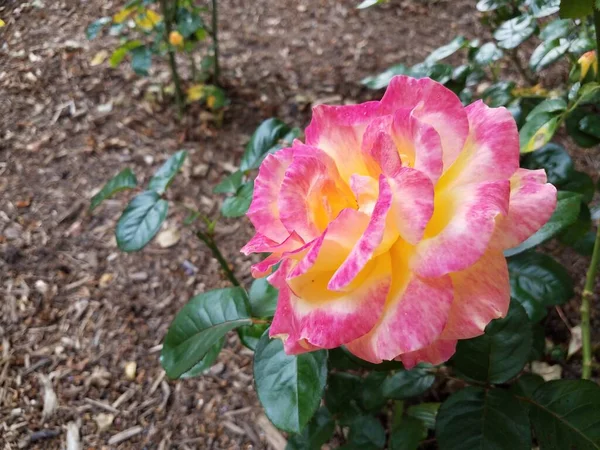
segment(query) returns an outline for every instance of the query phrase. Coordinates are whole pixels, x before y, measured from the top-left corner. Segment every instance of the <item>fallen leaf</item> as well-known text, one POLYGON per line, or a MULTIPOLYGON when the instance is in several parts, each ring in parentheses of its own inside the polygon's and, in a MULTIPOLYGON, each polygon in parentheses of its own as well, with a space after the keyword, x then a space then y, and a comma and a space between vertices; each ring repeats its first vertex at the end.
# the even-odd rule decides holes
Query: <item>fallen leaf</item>
POLYGON ((107 50, 101 50, 95 54, 90 63, 90 66, 96 66, 100 65, 108 58, 109 54, 107 50))
POLYGON ((554 365, 550 365, 544 362, 534 361, 531 364, 531 369, 532 373, 536 374, 541 376, 545 381, 558 380, 562 378, 562 368, 559 364, 554 365))
POLYGON ((94 417, 94 421, 96 422, 98 429, 98 433, 101 433, 108 430, 112 424, 115 416, 112 414, 110 414, 101 413, 95 416, 94 417))
POLYGON ((131 361, 131 362, 126 363, 124 373, 125 371, 125 375, 128 380, 134 380, 136 375, 136 373, 137 365, 135 361, 131 361))
POLYGON ((178 243, 180 239, 180 234, 178 230, 174 228, 169 228, 159 233, 156 239, 160 247, 165 248, 171 247, 178 243))
POLYGON ((100 276, 99 283, 98 282, 99 287, 103 289, 107 287, 111 282, 115 276, 111 273, 105 273, 100 276))
POLYGON ((578 325, 570 329, 571 337, 568 348, 568 352, 567 357, 569 357, 578 352, 582 347, 582 332, 581 327, 582 326, 578 325))

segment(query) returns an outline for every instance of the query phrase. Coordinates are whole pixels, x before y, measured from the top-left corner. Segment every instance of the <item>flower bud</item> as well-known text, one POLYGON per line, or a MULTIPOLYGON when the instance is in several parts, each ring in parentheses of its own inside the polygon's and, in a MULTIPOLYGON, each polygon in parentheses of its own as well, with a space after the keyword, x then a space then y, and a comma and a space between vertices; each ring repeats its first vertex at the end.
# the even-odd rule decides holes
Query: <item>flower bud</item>
POLYGON ((184 40, 182 35, 177 31, 172 31, 169 35, 169 43, 174 46, 178 47, 183 45, 184 40))

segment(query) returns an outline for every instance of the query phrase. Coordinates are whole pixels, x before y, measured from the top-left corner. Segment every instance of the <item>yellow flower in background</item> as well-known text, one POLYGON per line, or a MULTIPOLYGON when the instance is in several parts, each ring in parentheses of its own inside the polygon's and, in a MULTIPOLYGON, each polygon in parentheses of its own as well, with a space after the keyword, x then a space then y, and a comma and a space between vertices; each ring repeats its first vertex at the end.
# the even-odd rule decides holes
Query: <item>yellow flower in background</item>
POLYGON ((188 102, 192 102, 197 101, 204 97, 205 93, 205 85, 201 84, 197 84, 192 86, 187 89, 187 100, 188 102))
POLYGON ((578 63, 581 69, 580 81, 584 81, 589 72, 591 67, 592 71, 590 73, 590 78, 593 80, 598 72, 598 61, 597 56, 595 51, 590 51, 585 53, 579 58, 578 63))
POLYGON ((137 8, 133 7, 129 7, 131 8, 126 8, 120 11, 113 16, 113 22, 117 24, 119 24, 125 21, 131 14, 137 8))
POLYGON ((136 16, 135 23, 141 28, 147 31, 151 30, 157 24, 162 20, 162 16, 155 12, 149 9, 147 9, 136 16))
POLYGON ((183 45, 184 40, 182 35, 177 31, 171 31, 169 35, 169 43, 174 46, 178 47, 183 45))

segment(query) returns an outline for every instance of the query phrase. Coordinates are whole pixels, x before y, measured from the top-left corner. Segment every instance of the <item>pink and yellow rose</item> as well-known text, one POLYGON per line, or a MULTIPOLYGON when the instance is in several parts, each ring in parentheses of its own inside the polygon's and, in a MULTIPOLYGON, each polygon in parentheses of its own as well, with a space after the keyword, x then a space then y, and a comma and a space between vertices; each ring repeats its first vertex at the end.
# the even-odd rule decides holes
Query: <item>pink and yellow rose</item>
POLYGON ((242 250, 245 254, 267 252, 272 254, 252 268, 254 277, 266 277, 277 263, 281 264, 268 280, 279 289, 278 305, 269 334, 282 339, 287 354, 344 346, 358 357, 377 364, 383 360, 401 360, 408 369, 421 361, 438 364, 452 357, 458 340, 481 335, 489 321, 506 315, 510 297, 507 265, 502 251, 522 243, 548 220, 556 206, 556 192, 543 171, 519 169, 519 141, 516 123, 505 108, 490 108, 480 101, 464 107, 454 93, 433 80, 395 76, 381 100, 348 106, 316 106, 306 133, 306 142, 295 141, 292 146, 267 156, 260 168, 248 216, 256 228, 256 234, 242 250))

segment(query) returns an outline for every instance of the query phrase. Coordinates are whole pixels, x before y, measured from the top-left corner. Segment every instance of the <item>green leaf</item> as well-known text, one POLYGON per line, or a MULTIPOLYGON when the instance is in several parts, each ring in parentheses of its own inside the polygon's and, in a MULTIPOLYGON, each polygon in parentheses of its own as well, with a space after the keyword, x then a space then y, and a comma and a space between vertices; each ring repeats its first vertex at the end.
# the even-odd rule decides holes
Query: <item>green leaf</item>
POLYGON ((137 251, 143 248, 156 235, 167 215, 168 207, 168 202, 160 197, 155 191, 145 191, 132 199, 123 212, 117 224, 115 233, 118 246, 122 251, 129 252, 137 251))
POLYGON ((376 90, 381 89, 387 87, 392 78, 397 75, 405 75, 409 73, 410 69, 403 64, 399 64, 392 66, 385 71, 377 75, 365 77, 365 78, 361 80, 361 83, 370 89, 376 90))
POLYGON ((512 82, 499 82, 492 85, 484 91, 482 95, 482 99, 491 107, 495 107, 504 106, 508 104, 513 98, 513 97, 511 92, 516 85, 512 82))
POLYGON ((561 0, 560 5, 560 17, 565 18, 569 18, 573 19, 584 18, 588 16, 593 14, 593 0, 561 0))
MULTIPOLYGON (((219 340, 211 347, 203 358, 189 370, 181 375, 179 378, 182 379, 186 379, 196 377, 201 375, 211 367, 214 363, 218 357, 221 351, 225 341, 225 336, 224 336, 219 340)), ((162 363, 162 355, 161 357, 161 365, 162 363)))
POLYGON ((566 117, 565 124, 568 133, 578 145, 585 148, 589 148, 597 145, 600 141, 599 139, 583 131, 582 132, 581 121, 591 113, 579 106, 566 117))
POLYGON ((156 192, 162 195, 167 189, 182 166, 187 156, 187 151, 181 150, 172 155, 155 173, 149 182, 148 189, 156 192))
POLYGON ((557 129, 559 119, 559 115, 552 113, 543 113, 532 116, 528 116, 525 125, 520 129, 519 133, 520 149, 521 153, 529 153, 542 147, 550 141, 557 129))
POLYGON ((187 39, 201 29, 205 27, 202 19, 200 15, 191 11, 186 8, 178 8, 176 18, 177 29, 184 38, 187 39))
POLYGON ((417 450, 421 441, 427 436, 427 432, 423 423, 419 420, 408 417, 403 419, 399 426, 392 430, 390 437, 390 450, 417 450))
POLYGON ((508 313, 504 318, 494 320, 487 325, 484 335, 466 340, 460 340, 457 345, 457 351, 453 358, 454 366, 461 374, 469 379, 497 384, 505 382, 519 373, 527 362, 532 343, 532 334, 530 324, 526 313, 522 306, 516 301, 511 301, 508 313))
POLYGON ((588 380, 556 380, 545 383, 535 390, 530 400, 530 417, 541 450, 564 450, 568 449, 587 450, 596 450, 600 449, 600 388, 597 384, 588 380))
POLYGON ((161 363, 169 378, 176 379, 191 369, 210 352, 214 350, 214 346, 230 331, 241 326, 251 324, 250 316, 245 303, 245 293, 242 288, 236 287, 210 291, 193 297, 178 313, 170 326, 164 341, 161 356, 161 363))
POLYGON ((486 12, 493 11, 507 4, 507 0, 479 0, 476 6, 477 10, 481 12, 486 12))
POLYGON ((224 178, 213 190, 214 193, 219 194, 232 193, 236 193, 241 186, 243 177, 243 173, 239 170, 224 178))
POLYGON ((557 184, 557 187, 562 190, 578 193, 582 195, 582 201, 585 203, 589 203, 593 198, 595 189, 593 181, 590 176, 583 172, 576 171, 572 171, 568 179, 561 183, 557 184))
POLYGON ((131 62, 131 66, 135 73, 140 76, 144 76, 148 75, 148 72, 151 65, 152 59, 152 50, 145 46, 140 46, 131 50, 132 57, 131 62))
POLYGON ((538 169, 545 169, 549 182, 556 185, 565 182, 570 179, 574 170, 572 159, 563 147, 557 144, 551 143, 536 151, 525 156, 522 161, 521 166, 524 168, 533 170, 538 169))
POLYGON ((286 450, 310 450, 321 449, 322 445, 328 442, 333 435, 335 427, 335 422, 328 411, 325 407, 321 407, 315 414, 308 424, 300 434, 291 435, 288 439, 286 450))
POLYGON ((486 66, 502 58, 503 52, 492 42, 488 42, 481 46, 476 52, 473 57, 473 61, 477 64, 484 66, 486 66))
POLYGON ((570 31, 573 26, 573 22, 568 19, 558 19, 548 23, 540 33, 540 38, 544 41, 548 41, 560 38, 566 37, 570 31))
POLYGON ((502 389, 485 389, 477 387, 467 387, 450 396, 443 404, 439 411, 436 428, 436 436, 440 450, 456 450, 475 449, 498 450, 530 450, 532 446, 530 426, 526 411, 522 407, 518 400, 502 389))
POLYGON ((542 113, 552 113, 565 111, 567 108, 567 102, 562 98, 550 98, 552 99, 547 99, 538 104, 529 114, 526 119, 526 121, 535 116, 542 113))
MULTIPOLYGON (((531 397, 534 391, 546 381, 540 376, 535 374, 527 373, 523 373, 510 388, 510 392, 517 396, 526 397, 531 397)), ((529 408, 528 402, 522 402, 522 406, 529 408)))
POLYGON ((595 41, 590 37, 584 34, 571 41, 571 44, 569 48, 569 52, 575 56, 579 56, 586 52, 595 49, 595 41))
POLYGON ((358 397, 359 403, 363 410, 370 412, 377 412, 385 405, 387 401, 382 388, 382 384, 386 377, 386 373, 373 371, 363 380, 360 388, 358 397))
POLYGON ((399 371, 384 380, 382 388, 384 396, 388 398, 400 400, 421 395, 431 387, 435 380, 435 375, 430 371, 431 367, 427 365, 421 365, 409 370, 399 371))
POLYGON ((243 345, 250 349, 250 350, 255 351, 262 336, 269 326, 269 324, 254 324, 250 326, 243 326, 237 329, 238 335, 243 345))
POLYGON ((437 62, 450 56, 460 49, 464 48, 468 45, 468 41, 465 37, 461 36, 457 36, 449 43, 443 46, 438 48, 431 53, 425 60, 425 64, 432 64, 437 62))
POLYGON ((511 49, 516 47, 526 40, 534 33, 537 27, 536 22, 531 15, 522 15, 509 20, 503 23, 494 33, 494 37, 499 43, 499 47, 506 49, 511 49))
POLYGON ((249 299, 253 317, 273 317, 277 304, 278 294, 278 290, 269 283, 266 278, 260 278, 253 281, 249 291, 249 299))
POLYGON ((596 233, 593 231, 591 212, 589 208, 586 204, 582 204, 579 215, 577 220, 562 233, 560 237, 560 242, 571 247, 580 254, 587 256, 591 256, 596 237, 596 233))
POLYGON ((364 0, 355 8, 360 9, 365 9, 375 5, 383 3, 383 2, 387 0, 364 0))
POLYGON ((538 323, 532 323, 532 349, 529 356, 529 361, 533 361, 542 359, 545 354, 545 344, 546 346, 545 337, 545 331, 543 326, 538 323))
POLYGON ((290 132, 290 128, 280 120, 275 118, 271 118, 262 122, 255 131, 247 145, 241 161, 240 170, 245 171, 258 168, 264 158, 273 148, 277 148, 280 140, 282 139, 290 132))
POLYGON ((128 168, 125 168, 107 182, 101 190, 101 191, 92 197, 90 205, 90 211, 94 210, 98 206, 105 200, 109 198, 118 192, 136 187, 137 183, 137 180, 132 170, 128 168))
POLYGON ((510 277, 511 297, 522 305, 532 322, 539 322, 546 314, 546 307, 564 304, 573 296, 573 284, 570 276, 565 268, 551 257, 544 254, 533 252, 528 252, 509 258, 508 265, 510 277))
POLYGON ((221 212, 224 217, 233 218, 243 216, 248 210, 252 200, 254 185, 254 181, 248 181, 240 187, 234 196, 227 197, 224 201, 221 208, 221 212))
POLYGON ((298 433, 302 431, 318 408, 325 387, 327 376, 327 352, 323 350, 296 355, 288 355, 284 352, 282 340, 278 339, 270 339, 266 331, 257 346, 254 361, 254 376, 258 397, 265 410, 267 416, 275 426, 287 432, 298 433))
POLYGON ((595 138, 600 139, 600 115, 597 113, 592 113, 580 119, 579 125, 579 129, 583 132, 595 138))
POLYGON ((117 67, 122 61, 127 54, 131 51, 143 45, 140 40, 132 40, 134 41, 129 41, 114 50, 109 60, 110 66, 113 68, 117 67))
POLYGON ((325 404, 330 412, 335 415, 341 420, 350 420, 361 413, 357 401, 362 383, 362 379, 356 375, 344 372, 338 372, 329 374, 327 385, 327 389, 324 396, 325 404))
POLYGON ((560 6, 560 0, 529 0, 528 4, 535 18, 542 18, 553 14, 559 11, 560 6))
POLYGON ((428 429, 434 430, 436 424, 437 416, 441 403, 433 402, 435 403, 421 403, 416 405, 410 406, 407 410, 407 416, 420 420, 428 429))
POLYGON ((370 416, 356 417, 349 425, 350 427, 346 445, 339 447, 339 450, 376 450, 384 448, 386 440, 386 433, 380 421, 374 417, 370 416))
POLYGON ((518 246, 503 252, 507 258, 537 246, 557 235, 563 231, 577 220, 581 204, 581 195, 576 193, 564 191, 559 191, 557 195, 557 206, 554 213, 546 224, 532 236, 518 246))
POLYGON ((566 54, 571 42, 566 39, 555 39, 542 42, 534 51, 531 56, 529 63, 530 70, 537 72, 549 66, 560 59, 564 55, 566 54))
POLYGON ((446 83, 452 79, 453 70, 452 66, 445 64, 436 64, 422 63, 416 65, 411 68, 408 74, 413 77, 418 79, 428 77, 442 84, 446 83))
POLYGON ((112 17, 102 17, 93 22, 87 27, 86 31, 86 35, 87 39, 91 40, 95 38, 104 26, 112 22, 112 17))

